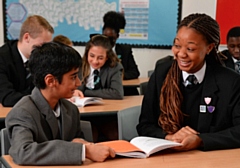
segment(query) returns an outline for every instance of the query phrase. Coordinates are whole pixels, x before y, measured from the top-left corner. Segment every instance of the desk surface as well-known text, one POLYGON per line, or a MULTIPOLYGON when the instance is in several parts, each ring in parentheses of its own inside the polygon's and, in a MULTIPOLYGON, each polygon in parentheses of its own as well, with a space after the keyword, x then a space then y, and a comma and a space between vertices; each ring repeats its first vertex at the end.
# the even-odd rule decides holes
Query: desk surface
POLYGON ((147 77, 143 77, 139 78, 130 80, 123 80, 122 82, 123 86, 130 86, 139 87, 141 83, 148 82, 149 78, 147 77))
MULTIPOLYGON (((110 100, 104 99, 103 102, 105 104, 95 105, 91 105, 83 107, 79 107, 79 109, 80 113, 84 115, 84 114, 91 113, 93 114, 98 113, 108 113, 113 112, 117 113, 120 110, 134 106, 141 105, 143 97, 144 96, 141 95, 137 96, 125 96, 123 100, 110 100)), ((0 118, 5 118, 8 113, 12 108, 10 107, 0 107, 0 118)))
MULTIPOLYGON (((159 168, 159 167, 164 168, 168 167, 174 168, 172 167, 183 168, 211 168, 215 167, 220 168, 235 168, 239 167, 239 157, 240 149, 234 149, 230 150, 224 150, 204 152, 196 150, 192 151, 175 153, 170 153, 166 154, 160 152, 160 153, 153 155, 146 159, 122 158, 110 159, 102 163, 92 162, 89 160, 85 161, 83 165, 75 166, 44 166, 44 168, 68 167, 69 168, 83 167, 92 168, 106 168, 110 167, 119 168, 125 167, 138 168, 144 167, 159 168)), ((2 160, 6 162, 10 167, 17 168, 22 168, 25 166, 19 166, 14 163, 12 159, 9 155, 2 156, 2 160)), ((28 166, 28 168, 37 168, 41 166, 28 166)))

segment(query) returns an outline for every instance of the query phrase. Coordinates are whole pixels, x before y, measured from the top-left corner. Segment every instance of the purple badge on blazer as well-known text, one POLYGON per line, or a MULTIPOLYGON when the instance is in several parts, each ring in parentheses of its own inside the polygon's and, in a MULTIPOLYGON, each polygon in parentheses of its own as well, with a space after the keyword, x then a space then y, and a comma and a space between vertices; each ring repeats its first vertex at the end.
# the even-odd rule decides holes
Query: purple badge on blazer
POLYGON ((215 108, 215 106, 207 106, 207 108, 210 113, 214 112, 215 108))

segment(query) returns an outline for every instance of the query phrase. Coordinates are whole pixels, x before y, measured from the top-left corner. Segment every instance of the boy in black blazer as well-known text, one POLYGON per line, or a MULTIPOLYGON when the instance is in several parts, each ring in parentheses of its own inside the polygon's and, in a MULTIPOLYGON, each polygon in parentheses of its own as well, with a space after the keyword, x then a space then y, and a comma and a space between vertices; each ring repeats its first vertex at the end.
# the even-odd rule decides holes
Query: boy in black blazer
POLYGON ((19 40, 10 41, 3 45, 0 49, 0 102, 3 106, 7 107, 11 107, 15 105, 23 96, 30 94, 34 86, 33 87, 32 79, 28 71, 27 63, 31 53, 33 46, 42 44, 45 42, 50 42, 52 39, 52 34, 54 33, 54 29, 52 27, 45 18, 38 15, 34 15, 28 17, 23 23, 20 32, 19 40))

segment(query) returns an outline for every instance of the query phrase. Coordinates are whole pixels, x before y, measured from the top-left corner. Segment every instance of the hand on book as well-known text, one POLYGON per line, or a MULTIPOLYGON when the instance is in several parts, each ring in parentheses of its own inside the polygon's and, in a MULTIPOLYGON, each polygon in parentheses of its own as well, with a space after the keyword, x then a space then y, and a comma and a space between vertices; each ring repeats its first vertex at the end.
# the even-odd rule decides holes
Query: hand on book
POLYGON ((74 89, 73 97, 77 97, 84 98, 84 95, 82 91, 76 89, 75 91, 74 89))
POLYGON ((82 91, 76 89, 76 91, 75 89, 73 95, 70 99, 66 99, 72 102, 73 104, 75 101, 76 97, 83 98, 84 98, 84 95, 82 91))
POLYGON ((106 160, 106 159, 110 157, 110 158, 114 158, 115 156, 115 151, 111 148, 110 147, 99 144, 92 144, 94 143, 85 145, 86 153, 86 158, 87 158, 93 161, 102 162, 106 160))
POLYGON ((183 145, 181 146, 175 147, 172 149, 179 151, 183 151, 195 149, 200 148, 198 147, 202 146, 202 141, 200 137, 198 136, 199 132, 195 131, 195 130, 188 126, 184 127, 183 127, 178 131, 174 134, 170 135, 169 133, 165 138, 165 139, 180 143, 183 145))

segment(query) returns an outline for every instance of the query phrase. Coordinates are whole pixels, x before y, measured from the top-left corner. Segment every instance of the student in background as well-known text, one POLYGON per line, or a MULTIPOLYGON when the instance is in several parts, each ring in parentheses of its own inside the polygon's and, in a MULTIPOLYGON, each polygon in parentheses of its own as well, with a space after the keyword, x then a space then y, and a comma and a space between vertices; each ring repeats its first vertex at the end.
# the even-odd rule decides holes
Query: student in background
POLYGON ((3 45, 0 49, 0 102, 3 106, 10 107, 14 106, 23 96, 30 94, 33 88, 32 79, 28 69, 27 63, 34 45, 42 45, 45 42, 50 42, 52 39, 52 35, 54 32, 54 30, 47 20, 42 17, 38 15, 34 15, 28 17, 23 23, 20 32, 19 40, 10 41, 3 45))
POLYGON ((143 100, 141 113, 137 128, 139 135, 163 138, 182 143, 182 146, 173 149, 183 151, 195 149, 200 149, 208 151, 212 150, 236 148, 240 147, 240 82, 240 75, 227 68, 222 65, 220 58, 217 52, 220 40, 219 24, 209 16, 205 14, 191 14, 184 18, 179 25, 172 49, 174 55, 174 59, 168 59, 159 63, 156 67, 152 75, 148 84, 148 91, 145 95, 143 100))
MULTIPOLYGON (((132 53, 132 49, 129 45, 117 44, 116 42, 119 36, 119 32, 124 29, 126 22, 123 14, 115 12, 116 11, 109 11, 104 15, 103 19, 104 25, 102 29, 102 33, 107 36, 111 38, 113 46, 113 49, 118 57, 120 59, 124 69, 123 74, 123 79, 125 80, 134 79, 138 78, 140 74, 132 53)), ((124 87, 124 95, 139 95, 138 91, 136 87, 124 87)))
POLYGON ((63 35, 58 35, 53 38, 53 42, 56 42, 64 44, 69 46, 72 47, 73 45, 72 41, 67 37, 63 35))
POLYGON ((234 27, 230 29, 227 35, 227 40, 226 38, 227 44, 227 50, 222 51, 221 53, 228 58, 224 60, 225 65, 230 68, 234 70, 239 73, 240 73, 240 27, 234 27))
POLYGON ((84 96, 91 97, 100 97, 106 99, 123 99, 122 73, 122 66, 119 62, 119 60, 116 56, 114 52, 112 51, 112 47, 109 38, 103 35, 97 35, 92 37, 86 45, 85 52, 83 56, 83 63, 82 72, 83 84, 78 88, 83 92, 84 96))
POLYGON ((90 143, 84 140, 80 125, 80 114, 78 108, 66 99, 72 97, 74 91, 81 83, 78 74, 81 63, 81 60, 78 52, 71 47, 57 43, 51 42, 35 48, 32 53, 29 61, 29 65, 35 86, 31 95, 23 97, 12 109, 6 117, 6 124, 11 142, 11 146, 9 152, 15 163, 23 165, 75 165, 82 164, 86 157, 94 161, 103 161, 107 158, 116 156, 114 152, 111 148, 104 146, 90 143))
MULTIPOLYGON (((103 35, 96 35, 91 37, 90 41, 87 43, 85 51, 83 58, 83 65, 82 70, 83 84, 78 88, 83 92, 84 96, 91 97, 100 97, 106 99, 123 99, 122 73, 123 68, 115 54, 112 50, 112 46, 108 37, 103 35)), ((118 137, 118 131, 116 118, 109 117, 99 118, 91 118, 87 120, 91 120, 93 130, 93 134, 94 142, 102 141, 107 140, 116 140, 118 137)))

